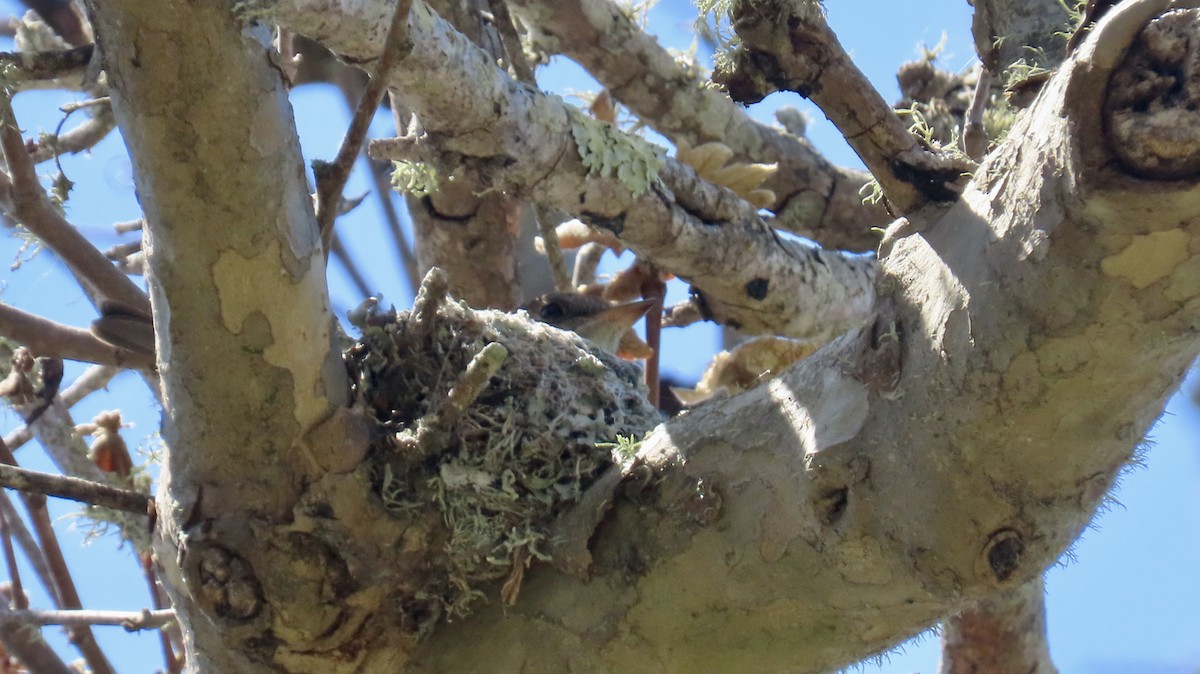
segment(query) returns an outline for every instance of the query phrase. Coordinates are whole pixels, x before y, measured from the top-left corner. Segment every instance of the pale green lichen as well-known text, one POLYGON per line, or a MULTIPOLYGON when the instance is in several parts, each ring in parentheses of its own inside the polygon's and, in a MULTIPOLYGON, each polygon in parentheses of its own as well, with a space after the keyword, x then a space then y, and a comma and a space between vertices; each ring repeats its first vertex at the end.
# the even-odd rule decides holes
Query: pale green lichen
POLYGON ((436 191, 438 174, 433 166, 423 163, 400 160, 393 162, 393 170, 391 181, 394 189, 398 192, 409 194, 419 197, 427 196, 436 191))
POLYGON ((579 112, 572 112, 572 134, 582 161, 590 174, 606 178, 614 177, 636 197, 643 195, 655 181, 662 166, 665 153, 662 149, 642 139, 623 132, 603 122, 590 118, 579 112))

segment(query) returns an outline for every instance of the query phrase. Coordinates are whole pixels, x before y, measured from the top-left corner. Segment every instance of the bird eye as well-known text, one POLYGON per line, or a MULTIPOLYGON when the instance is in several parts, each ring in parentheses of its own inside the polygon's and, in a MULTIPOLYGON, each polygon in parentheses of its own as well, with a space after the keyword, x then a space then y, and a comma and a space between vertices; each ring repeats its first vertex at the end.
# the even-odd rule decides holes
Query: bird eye
POLYGON ((548 321, 558 319, 564 317, 564 309, 558 302, 550 302, 540 309, 539 314, 541 318, 548 321))

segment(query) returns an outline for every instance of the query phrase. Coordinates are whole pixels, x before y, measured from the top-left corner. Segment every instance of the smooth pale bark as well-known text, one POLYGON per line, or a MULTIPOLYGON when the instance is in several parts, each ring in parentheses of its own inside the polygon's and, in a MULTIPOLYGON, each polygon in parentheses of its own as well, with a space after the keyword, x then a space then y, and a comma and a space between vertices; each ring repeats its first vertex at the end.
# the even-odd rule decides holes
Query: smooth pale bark
POLYGON ((200 671, 253 671, 262 653, 241 640, 250 625, 273 623, 282 634, 304 631, 327 617, 315 609, 325 600, 294 575, 303 562, 322 559, 320 545, 304 548, 280 526, 289 518, 298 485, 340 459, 341 437, 354 437, 333 413, 347 404, 348 382, 334 343, 334 325, 326 295, 325 266, 284 83, 263 45, 267 30, 244 30, 231 13, 231 4, 126 0, 93 7, 93 20, 112 89, 114 111, 132 158, 139 198, 146 215, 147 278, 152 295, 164 399, 163 438, 167 447, 158 507, 156 552, 186 633, 190 663, 200 671), (272 568, 292 568, 292 577, 264 572, 272 568))

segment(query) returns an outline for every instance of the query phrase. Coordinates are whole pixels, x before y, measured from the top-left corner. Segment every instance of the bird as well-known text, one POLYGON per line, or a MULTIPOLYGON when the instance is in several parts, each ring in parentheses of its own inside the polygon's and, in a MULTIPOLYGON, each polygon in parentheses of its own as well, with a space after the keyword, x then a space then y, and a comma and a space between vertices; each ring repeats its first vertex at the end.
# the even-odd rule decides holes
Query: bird
POLYGON ((614 354, 618 353, 622 336, 657 303, 652 300, 644 300, 615 305, 593 296, 572 292, 552 292, 538 296, 522 307, 535 319, 561 329, 573 331, 603 349, 614 354))

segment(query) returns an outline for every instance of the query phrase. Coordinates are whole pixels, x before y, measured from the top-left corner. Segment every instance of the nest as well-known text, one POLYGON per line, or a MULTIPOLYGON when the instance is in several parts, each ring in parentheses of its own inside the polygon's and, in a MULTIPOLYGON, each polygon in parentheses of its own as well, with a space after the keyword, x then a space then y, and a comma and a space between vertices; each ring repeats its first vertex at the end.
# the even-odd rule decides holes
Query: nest
POLYGON ((403 600, 414 630, 425 632, 440 619, 465 615, 491 582, 507 577, 500 594, 514 602, 525 568, 533 561, 553 561, 555 524, 600 476, 620 462, 611 449, 619 437, 641 436, 660 421, 657 412, 647 403, 638 368, 598 349, 576 335, 530 320, 526 315, 474 310, 447 299, 444 277, 435 269, 425 280, 413 311, 378 313, 372 306, 352 317, 364 334, 344 355, 360 399, 378 423, 379 432, 366 459, 371 488, 390 515, 408 522, 406 539, 418 539, 422 557, 403 600))

